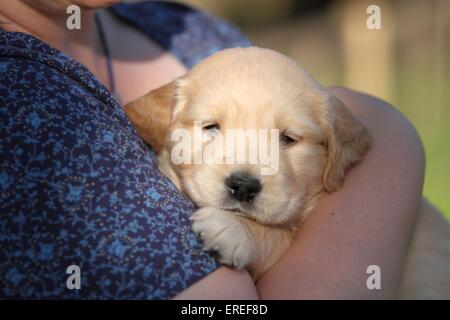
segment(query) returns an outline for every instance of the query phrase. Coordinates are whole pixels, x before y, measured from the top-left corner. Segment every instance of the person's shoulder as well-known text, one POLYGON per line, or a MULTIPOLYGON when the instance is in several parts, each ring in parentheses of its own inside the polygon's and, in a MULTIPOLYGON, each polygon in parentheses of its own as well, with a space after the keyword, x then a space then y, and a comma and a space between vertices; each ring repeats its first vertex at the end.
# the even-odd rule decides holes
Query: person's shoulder
POLYGON ((184 4, 172 2, 154 1, 141 1, 134 3, 123 3, 116 5, 112 8, 113 12, 121 18, 142 30, 164 48, 172 53, 180 59, 186 66, 190 67, 196 63, 214 52, 233 47, 242 47, 249 46, 250 42, 242 33, 239 29, 230 23, 212 15, 184 4))

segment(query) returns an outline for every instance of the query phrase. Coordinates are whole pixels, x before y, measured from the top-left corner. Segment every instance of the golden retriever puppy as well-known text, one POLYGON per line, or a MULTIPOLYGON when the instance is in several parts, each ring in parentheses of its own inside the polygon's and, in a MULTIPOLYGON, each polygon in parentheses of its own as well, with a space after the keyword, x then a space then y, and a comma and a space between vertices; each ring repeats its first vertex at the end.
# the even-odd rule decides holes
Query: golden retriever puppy
POLYGON ((371 140, 367 130, 348 110, 339 99, 333 96, 296 63, 287 57, 272 50, 251 47, 228 49, 215 54, 198 64, 184 76, 126 105, 125 112, 140 135, 158 154, 160 170, 200 208, 192 215, 193 229, 202 238, 205 249, 217 252, 221 262, 239 268, 246 267, 256 280, 278 261, 290 244, 297 227, 313 208, 321 191, 333 192, 342 185, 345 171, 361 159, 370 146, 371 140), (245 146, 230 152, 233 141, 245 146), (180 137, 191 137, 188 142, 181 143, 180 137), (266 156, 262 149, 271 150, 270 157, 266 156), (206 161, 204 156, 206 149, 211 156, 206 161), (228 139, 235 132, 245 133, 228 139))

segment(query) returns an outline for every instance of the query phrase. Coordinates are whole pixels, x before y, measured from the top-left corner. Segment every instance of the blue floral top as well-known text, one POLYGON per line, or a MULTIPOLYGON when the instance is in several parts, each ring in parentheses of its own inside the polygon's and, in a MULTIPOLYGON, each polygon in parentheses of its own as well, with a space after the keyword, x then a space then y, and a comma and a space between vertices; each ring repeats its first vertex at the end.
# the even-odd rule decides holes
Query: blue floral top
MULTIPOLYGON (((30 35, 0 31, 0 298, 34 298, 159 299, 170 298, 218 267, 218 263, 204 251, 190 228, 189 216, 195 207, 158 171, 154 154, 137 135, 117 103, 105 87, 84 67, 66 55, 30 35), (80 267, 80 290, 75 286, 77 273, 67 269, 73 264, 80 267)), ((149 37, 189 67, 214 52, 228 47, 248 45, 248 41, 229 24, 183 5, 159 2, 143 2, 131 4, 119 4, 110 9, 117 16, 145 32, 149 37)))

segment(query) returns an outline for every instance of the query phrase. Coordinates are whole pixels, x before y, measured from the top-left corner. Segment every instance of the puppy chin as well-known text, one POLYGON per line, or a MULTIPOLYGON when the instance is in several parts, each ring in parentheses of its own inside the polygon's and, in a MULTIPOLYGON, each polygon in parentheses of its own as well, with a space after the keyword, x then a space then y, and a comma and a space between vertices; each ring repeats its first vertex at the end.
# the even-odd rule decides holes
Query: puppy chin
POLYGON ((215 207, 230 212, 230 214, 235 214, 255 221, 261 224, 271 226, 290 226, 296 220, 294 216, 299 206, 297 207, 298 201, 289 201, 289 200, 278 202, 276 206, 272 205, 270 206, 263 204, 266 202, 256 199, 249 203, 244 203, 228 198, 230 197, 225 196, 222 201, 208 204, 208 206, 215 207))
POLYGON ((261 201, 256 201, 249 212, 252 218, 259 223, 270 226, 280 226, 289 227, 297 224, 299 220, 298 216, 302 211, 304 200, 303 194, 299 193, 294 197, 279 199, 275 201, 268 199, 261 199, 261 201))

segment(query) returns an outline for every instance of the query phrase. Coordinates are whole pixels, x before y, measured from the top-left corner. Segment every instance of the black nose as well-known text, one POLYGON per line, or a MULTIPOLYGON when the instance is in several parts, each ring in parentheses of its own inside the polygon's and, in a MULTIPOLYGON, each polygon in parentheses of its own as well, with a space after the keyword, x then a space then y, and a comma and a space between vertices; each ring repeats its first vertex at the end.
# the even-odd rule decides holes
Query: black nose
POLYGON ((225 184, 228 186, 230 195, 239 201, 244 202, 248 202, 252 201, 255 197, 261 190, 261 184, 259 180, 252 176, 244 172, 238 172, 232 174, 226 179, 225 184))

